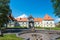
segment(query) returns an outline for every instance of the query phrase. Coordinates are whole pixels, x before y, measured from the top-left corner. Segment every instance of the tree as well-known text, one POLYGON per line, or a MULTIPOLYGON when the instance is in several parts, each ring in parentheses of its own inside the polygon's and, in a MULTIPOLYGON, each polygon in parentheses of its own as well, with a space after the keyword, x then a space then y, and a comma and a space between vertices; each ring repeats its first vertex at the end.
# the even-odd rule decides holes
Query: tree
POLYGON ((58 22, 56 26, 60 28, 60 22, 58 22))
POLYGON ((60 17, 60 0, 51 0, 52 3, 54 8, 54 14, 59 17, 60 17))
MULTIPOLYGON (((11 13, 12 12, 9 5, 10 1, 11 0, 0 0, 0 28, 1 32, 3 30, 1 29, 4 25, 8 23, 10 19, 8 17, 11 13)), ((3 35, 3 34, 2 33, 2 35, 3 35)))

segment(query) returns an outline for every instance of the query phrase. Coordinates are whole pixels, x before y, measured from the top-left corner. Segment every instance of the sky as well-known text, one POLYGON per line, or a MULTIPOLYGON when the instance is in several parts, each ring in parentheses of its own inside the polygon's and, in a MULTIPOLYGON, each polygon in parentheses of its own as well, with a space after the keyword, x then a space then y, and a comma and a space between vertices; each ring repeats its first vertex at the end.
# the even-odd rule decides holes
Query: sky
POLYGON ((34 17, 39 18, 37 17, 42 18, 47 14, 56 20, 54 21, 57 22, 56 19, 58 18, 59 21, 60 19, 54 15, 54 11, 53 6, 51 2, 51 0, 10 0, 10 7, 12 10, 12 15, 15 17, 17 17, 23 14, 25 14, 29 16, 30 15, 32 15, 34 17))

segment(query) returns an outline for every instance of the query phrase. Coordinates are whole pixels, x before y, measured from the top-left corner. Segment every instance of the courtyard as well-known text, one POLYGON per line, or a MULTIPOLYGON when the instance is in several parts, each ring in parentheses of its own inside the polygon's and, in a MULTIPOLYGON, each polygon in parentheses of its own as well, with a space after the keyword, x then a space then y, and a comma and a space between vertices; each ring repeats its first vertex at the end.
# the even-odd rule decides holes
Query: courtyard
POLYGON ((60 0, 47 0, 49 1, 45 0, 0 0, 0 40, 60 40, 60 0))
POLYGON ((13 29, 13 30, 9 29, 9 30, 7 29, 6 31, 8 32, 6 32, 4 33, 4 37, 1 37, 2 40, 6 40, 6 39, 12 40, 12 39, 15 40, 16 39, 16 40, 28 40, 29 39, 29 40, 35 40, 35 39, 40 40, 42 38, 42 40, 58 40, 56 38, 59 38, 60 37, 60 31, 59 30, 41 30, 41 29, 40 30, 35 29, 35 31, 31 31, 31 29, 13 29), (8 31, 7 30, 8 30, 8 31))

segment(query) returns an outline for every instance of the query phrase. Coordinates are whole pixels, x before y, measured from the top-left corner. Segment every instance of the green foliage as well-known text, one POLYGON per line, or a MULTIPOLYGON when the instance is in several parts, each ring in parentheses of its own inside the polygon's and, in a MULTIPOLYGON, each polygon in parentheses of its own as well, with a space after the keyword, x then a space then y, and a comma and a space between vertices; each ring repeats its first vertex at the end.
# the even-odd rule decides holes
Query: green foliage
POLYGON ((24 26, 15 26, 13 27, 6 27, 9 28, 28 28, 24 26))
POLYGON ((57 27, 51 27, 53 28, 49 27, 51 28, 47 27, 35 27, 36 29, 40 29, 51 30, 60 30, 60 28, 56 26, 57 27))
POLYGON ((54 28, 51 29, 53 30, 60 30, 60 28, 56 27, 54 28))
POLYGON ((60 27, 60 23, 59 21, 58 25, 56 25, 59 29, 60 27))
MULTIPOLYGON (((11 14, 11 10, 9 5, 10 1, 11 0, 0 0, 0 30, 3 31, 1 30, 5 28, 1 28, 6 25, 4 24, 7 24, 9 22, 9 18, 7 17, 11 14)), ((1 32, 2 37, 3 35, 3 33, 1 32)))
POLYGON ((58 39, 56 40, 60 40, 60 38, 58 39))
POLYGON ((9 22, 9 18, 7 17, 11 14, 11 10, 9 5, 10 1, 11 0, 0 0, 0 27, 5 24, 9 22))
POLYGON ((0 37, 0 40, 23 40, 23 38, 19 38, 15 36, 17 35, 13 34, 7 34, 5 35, 3 36, 5 37, 0 37))
POLYGON ((60 17, 60 0, 51 0, 52 3, 54 8, 54 14, 59 17, 60 17))

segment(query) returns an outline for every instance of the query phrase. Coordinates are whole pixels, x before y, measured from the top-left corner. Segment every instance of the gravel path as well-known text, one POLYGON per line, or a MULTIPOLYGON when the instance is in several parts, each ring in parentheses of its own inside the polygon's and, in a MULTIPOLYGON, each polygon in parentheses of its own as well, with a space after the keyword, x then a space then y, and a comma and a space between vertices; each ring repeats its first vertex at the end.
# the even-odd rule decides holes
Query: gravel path
POLYGON ((60 37, 60 34, 56 34, 58 33, 54 31, 47 31, 41 30, 37 30, 37 31, 33 33, 29 31, 28 33, 24 33, 24 31, 22 34, 18 33, 16 34, 18 38, 19 37, 25 38, 25 40, 29 39, 32 40, 38 40, 36 39, 41 40, 42 37, 42 40, 56 40, 56 38, 60 37), (31 36, 34 35, 35 35, 35 36, 31 36), (18 34, 19 34, 19 35, 18 36, 18 34), (36 36, 36 35, 37 35, 38 36, 36 36))

